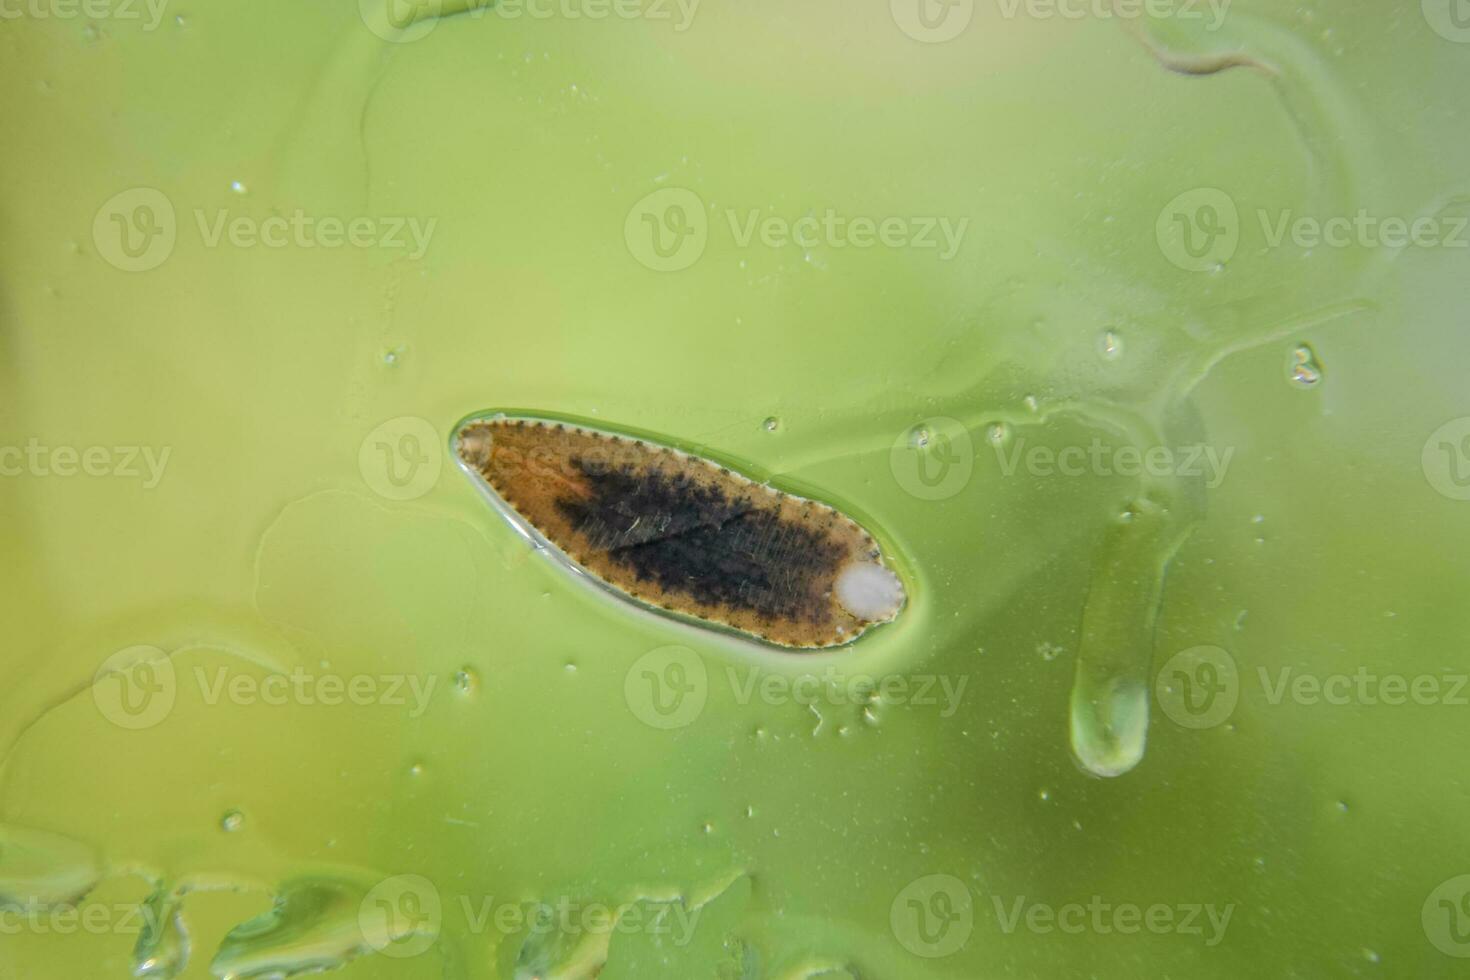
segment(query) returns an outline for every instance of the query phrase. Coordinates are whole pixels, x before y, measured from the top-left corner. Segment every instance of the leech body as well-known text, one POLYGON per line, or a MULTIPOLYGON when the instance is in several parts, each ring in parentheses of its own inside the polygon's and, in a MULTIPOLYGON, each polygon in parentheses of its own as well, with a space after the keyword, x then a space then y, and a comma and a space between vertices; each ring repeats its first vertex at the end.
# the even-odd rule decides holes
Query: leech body
POLYGON ((870 533, 848 517, 822 503, 780 492, 713 462, 646 441, 563 423, 526 418, 498 417, 468 422, 458 433, 456 449, 460 459, 502 503, 507 516, 538 533, 582 569, 628 599, 654 609, 727 628, 785 648, 821 648, 846 644, 874 625, 895 618, 905 602, 904 588, 870 533))

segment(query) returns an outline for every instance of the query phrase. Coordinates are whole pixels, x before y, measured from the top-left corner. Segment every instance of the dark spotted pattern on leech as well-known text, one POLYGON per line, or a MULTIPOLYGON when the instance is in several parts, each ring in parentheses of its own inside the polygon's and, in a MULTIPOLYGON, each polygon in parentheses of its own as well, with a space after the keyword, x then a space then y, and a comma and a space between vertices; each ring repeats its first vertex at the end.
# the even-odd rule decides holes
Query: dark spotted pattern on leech
POLYGON ((872 535, 850 518, 823 503, 782 492, 718 463, 637 438, 536 418, 501 417, 468 421, 458 434, 457 455, 480 478, 508 519, 524 532, 534 531, 560 555, 622 596, 647 608, 725 628, 786 648, 815 649, 847 644, 872 626, 893 619, 904 604, 901 584, 894 578, 893 604, 856 612, 843 599, 842 577, 868 564, 887 569, 872 535))
POLYGON ((782 520, 778 511, 723 492, 718 486, 696 483, 662 472, 629 466, 590 465, 582 459, 572 460, 590 489, 590 497, 568 495, 557 500, 556 507, 595 548, 606 550, 613 561, 632 570, 639 582, 653 582, 668 592, 683 593, 705 603, 749 610, 763 617, 826 623, 830 618, 831 602, 810 587, 843 556, 844 547, 807 526, 782 520))

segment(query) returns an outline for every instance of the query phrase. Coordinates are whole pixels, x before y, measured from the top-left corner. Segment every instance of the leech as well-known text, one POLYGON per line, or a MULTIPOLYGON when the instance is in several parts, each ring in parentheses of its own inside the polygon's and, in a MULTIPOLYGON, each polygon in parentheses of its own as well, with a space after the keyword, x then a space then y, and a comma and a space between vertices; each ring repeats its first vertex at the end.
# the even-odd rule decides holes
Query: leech
POLYGON ((619 596, 659 612, 729 629, 784 648, 823 648, 847 644, 873 626, 894 619, 905 603, 905 589, 870 532, 827 504, 781 492, 711 461, 641 439, 540 419, 499 416, 467 422, 459 431, 455 448, 462 463, 487 489, 503 514, 532 539, 540 539, 619 596))

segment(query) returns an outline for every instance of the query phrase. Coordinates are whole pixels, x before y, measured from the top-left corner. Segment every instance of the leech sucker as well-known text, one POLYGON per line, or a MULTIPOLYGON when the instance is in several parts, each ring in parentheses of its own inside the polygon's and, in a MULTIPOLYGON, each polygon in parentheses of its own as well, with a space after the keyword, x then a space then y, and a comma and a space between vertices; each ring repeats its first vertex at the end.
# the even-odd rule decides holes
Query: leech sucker
POLYGON ((905 589, 870 532, 827 504, 779 491, 714 462, 641 439, 545 420, 500 416, 468 422, 459 431, 456 449, 461 460, 494 493, 508 518, 536 532, 571 561, 622 596, 647 607, 726 628, 784 647, 819 648, 847 644, 873 625, 894 619, 905 604, 905 589))

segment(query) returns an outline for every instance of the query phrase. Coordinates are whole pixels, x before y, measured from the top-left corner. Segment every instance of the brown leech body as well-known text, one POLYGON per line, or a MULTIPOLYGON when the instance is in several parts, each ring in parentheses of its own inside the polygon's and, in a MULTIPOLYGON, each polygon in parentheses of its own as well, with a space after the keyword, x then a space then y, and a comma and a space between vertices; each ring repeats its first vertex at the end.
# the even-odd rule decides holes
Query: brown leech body
POLYGON ((558 422, 500 417, 467 423, 459 432, 457 452, 517 517, 583 568, 628 598, 658 609, 725 626, 783 647, 816 648, 846 644, 876 623, 893 619, 905 601, 902 585, 885 563, 874 538, 854 521, 822 503, 782 493, 707 460, 648 442, 558 422))

